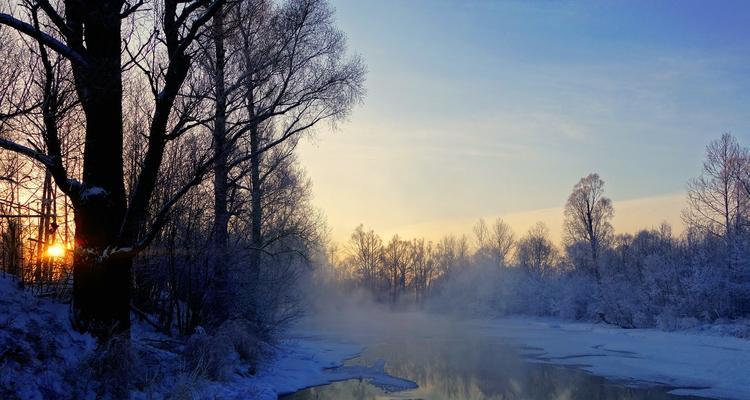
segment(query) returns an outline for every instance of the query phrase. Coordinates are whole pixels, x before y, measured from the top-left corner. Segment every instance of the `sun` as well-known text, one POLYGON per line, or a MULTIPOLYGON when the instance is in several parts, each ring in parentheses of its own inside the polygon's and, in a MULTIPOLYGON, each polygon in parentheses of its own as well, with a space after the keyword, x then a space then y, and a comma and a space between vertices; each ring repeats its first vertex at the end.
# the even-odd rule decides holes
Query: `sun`
POLYGON ((56 243, 51 245, 47 248, 47 253, 48 257, 59 258, 59 257, 63 257, 65 253, 65 248, 60 244, 56 243))

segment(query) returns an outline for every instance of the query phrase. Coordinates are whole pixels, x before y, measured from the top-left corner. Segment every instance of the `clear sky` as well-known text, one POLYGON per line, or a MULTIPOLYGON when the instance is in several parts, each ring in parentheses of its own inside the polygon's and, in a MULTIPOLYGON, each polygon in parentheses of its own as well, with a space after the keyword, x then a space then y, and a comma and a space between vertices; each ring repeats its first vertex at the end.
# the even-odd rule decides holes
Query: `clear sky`
POLYGON ((616 202, 615 230, 625 231, 654 226, 665 220, 678 225, 686 181, 698 173, 706 144, 728 131, 750 145, 750 1, 371 1, 335 0, 338 25, 348 34, 350 49, 362 55, 368 67, 367 98, 337 130, 319 129, 315 139, 302 145, 301 159, 313 181, 316 206, 324 209, 335 240, 344 240, 360 222, 386 236, 397 233, 434 239, 445 233, 466 234, 477 217, 506 217, 519 235, 538 219, 548 224, 554 236, 558 236, 563 203, 578 178, 597 171, 606 182, 606 194, 616 202))

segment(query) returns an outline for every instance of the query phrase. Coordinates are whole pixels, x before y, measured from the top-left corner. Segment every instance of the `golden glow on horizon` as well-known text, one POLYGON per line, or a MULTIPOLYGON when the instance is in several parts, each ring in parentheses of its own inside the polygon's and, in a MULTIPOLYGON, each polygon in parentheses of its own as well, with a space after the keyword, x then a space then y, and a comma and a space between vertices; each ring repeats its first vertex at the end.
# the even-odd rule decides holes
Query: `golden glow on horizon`
MULTIPOLYGON (((642 229, 656 228, 663 222, 670 223, 676 236, 683 231, 682 211, 686 206, 684 193, 669 194, 669 195, 614 201, 615 213, 613 223, 616 233, 633 233, 642 229)), ((481 216, 470 218, 448 219, 398 226, 381 226, 375 221, 362 221, 366 229, 373 229, 386 241, 396 234, 403 238, 411 238, 422 237, 428 240, 437 241, 445 235, 466 236, 471 240, 473 239, 472 228, 481 216)), ((562 229, 564 217, 563 207, 548 208, 510 213, 503 215, 486 215, 482 217, 490 224, 500 216, 512 228, 516 238, 523 236, 536 222, 543 222, 549 229, 551 239, 560 245, 563 234, 562 229)), ((333 226, 332 240, 345 244, 358 223, 353 221, 349 226, 333 226)))

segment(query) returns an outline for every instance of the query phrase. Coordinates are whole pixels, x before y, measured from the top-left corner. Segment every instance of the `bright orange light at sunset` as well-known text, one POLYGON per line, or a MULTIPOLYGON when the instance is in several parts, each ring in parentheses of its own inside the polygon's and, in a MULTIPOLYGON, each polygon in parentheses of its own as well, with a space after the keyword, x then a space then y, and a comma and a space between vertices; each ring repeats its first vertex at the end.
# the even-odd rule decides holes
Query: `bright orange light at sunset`
POLYGON ((65 248, 60 244, 56 243, 51 245, 47 248, 47 255, 50 257, 56 258, 63 257, 65 253, 65 248))

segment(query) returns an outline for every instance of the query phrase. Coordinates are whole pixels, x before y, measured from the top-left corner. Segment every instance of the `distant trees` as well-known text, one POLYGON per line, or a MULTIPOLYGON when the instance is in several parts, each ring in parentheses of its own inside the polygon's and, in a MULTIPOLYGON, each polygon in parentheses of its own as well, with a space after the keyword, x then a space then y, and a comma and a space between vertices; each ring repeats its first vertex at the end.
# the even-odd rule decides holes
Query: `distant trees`
POLYGON ((468 240, 466 236, 457 237, 450 235, 442 238, 436 245, 435 249, 436 255, 435 254, 436 271, 438 275, 450 276, 458 266, 465 265, 468 261, 470 256, 468 240))
POLYGON ((606 245, 612 234, 611 220, 614 214, 614 210, 610 199, 604 196, 604 183, 596 173, 592 173, 580 180, 574 187, 565 205, 564 239, 569 246, 574 246, 578 243, 585 243, 588 261, 583 267, 599 280, 600 276, 598 261, 601 250, 606 245))
POLYGON ((409 259, 411 255, 409 253, 409 242, 401 239, 398 235, 394 235, 384 250, 384 266, 387 272, 388 282, 391 294, 391 302, 395 303, 402 294, 406 292, 407 275, 409 267, 409 259))
POLYGON ((487 258, 497 265, 503 267, 507 266, 515 243, 514 235, 510 226, 503 221, 502 218, 497 218, 490 227, 488 226, 484 219, 480 218, 473 228, 477 249, 477 253, 487 258))
POLYGON ((378 287, 378 279, 381 269, 383 258, 383 247, 382 240, 373 230, 365 231, 363 225, 359 225, 352 234, 349 243, 348 250, 351 262, 360 279, 363 286, 368 289, 374 292, 378 287))
POLYGON ((434 280, 441 268, 452 268, 447 263, 465 259, 463 241, 449 240, 437 246, 423 238, 406 241, 395 235, 385 246, 380 237, 372 230, 366 230, 361 224, 353 232, 348 243, 346 251, 347 257, 342 260, 339 269, 352 270, 359 286, 365 288, 379 300, 396 304, 410 299, 418 304, 423 304, 427 298, 434 280))
MULTIPOLYGON (((686 230, 678 236, 667 223, 630 234, 615 234, 612 224, 614 209, 611 200, 604 195, 604 183, 597 173, 588 174, 576 184, 566 203, 563 237, 566 251, 561 252, 549 236, 549 231, 543 223, 536 224, 516 241, 509 226, 498 218, 491 227, 481 218, 473 227, 473 246, 468 246, 466 237, 445 236, 434 245, 423 239, 408 241, 395 237, 386 248, 382 266, 388 283, 375 289, 375 299, 390 298, 376 294, 401 283, 398 265, 405 266, 407 291, 414 295, 398 299, 412 299, 413 304, 440 312, 487 316, 510 314, 553 315, 569 318, 602 321, 627 328, 642 327, 658 327, 664 329, 682 329, 723 319, 747 318, 750 314, 750 233, 747 229, 750 159, 749 152, 728 134, 706 147, 706 158, 701 175, 688 183, 688 207, 685 211, 686 230), (402 264, 404 249, 409 256, 402 264)), ((364 232, 360 226, 353 236, 360 237, 364 232)))
POLYGON ((423 305, 429 293, 429 290, 434 277, 435 267, 434 252, 432 242, 427 242, 422 238, 412 240, 410 248, 410 256, 411 268, 413 275, 412 280, 412 284, 415 294, 415 300, 418 305, 423 305))
POLYGON ((520 239, 517 245, 516 256, 516 261, 517 265, 532 276, 540 278, 554 269, 558 261, 558 252, 555 246, 549 238, 549 230, 543 223, 539 222, 530 229, 525 236, 520 239))

